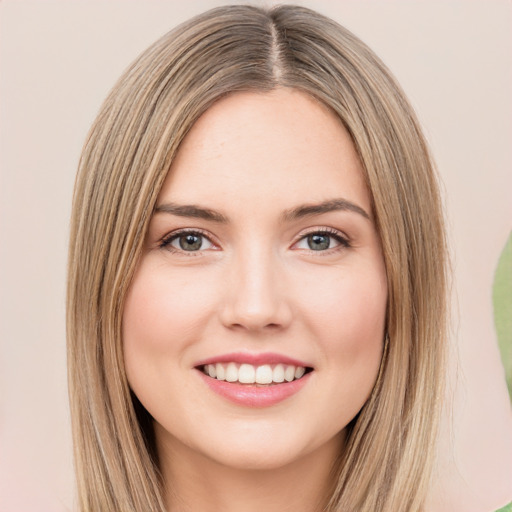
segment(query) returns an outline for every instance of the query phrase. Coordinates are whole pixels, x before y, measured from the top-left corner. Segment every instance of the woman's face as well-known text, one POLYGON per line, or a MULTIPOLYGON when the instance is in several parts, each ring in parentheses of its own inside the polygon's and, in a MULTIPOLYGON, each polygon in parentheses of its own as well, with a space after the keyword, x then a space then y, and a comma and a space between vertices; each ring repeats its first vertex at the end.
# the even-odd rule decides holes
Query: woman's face
POLYGON ((200 118, 184 140, 161 191, 146 239, 145 249, 126 301, 123 322, 125 361, 130 386, 154 419, 159 450, 174 454, 182 453, 239 468, 275 468, 317 453, 333 453, 340 449, 344 430, 368 398, 377 376, 382 353, 387 295, 386 272, 360 162, 347 131, 329 110, 299 91, 281 88, 270 93, 237 93, 219 101, 200 118))

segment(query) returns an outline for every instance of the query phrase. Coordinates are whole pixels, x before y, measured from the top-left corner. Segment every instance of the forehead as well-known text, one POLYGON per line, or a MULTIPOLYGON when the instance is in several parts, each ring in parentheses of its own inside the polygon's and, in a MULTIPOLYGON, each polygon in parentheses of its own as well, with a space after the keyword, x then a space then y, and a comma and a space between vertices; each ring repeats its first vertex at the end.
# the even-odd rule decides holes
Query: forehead
POLYGON ((341 196, 358 203, 369 212, 370 202, 363 177, 362 167, 349 134, 335 114, 326 107, 304 93, 291 89, 280 88, 266 93, 248 92, 233 94, 215 103, 194 125, 183 141, 170 170, 161 192, 159 199, 201 204, 216 202, 220 199, 230 198, 230 206, 242 205, 251 201, 276 202, 284 208, 293 207, 295 203, 322 201, 341 196))

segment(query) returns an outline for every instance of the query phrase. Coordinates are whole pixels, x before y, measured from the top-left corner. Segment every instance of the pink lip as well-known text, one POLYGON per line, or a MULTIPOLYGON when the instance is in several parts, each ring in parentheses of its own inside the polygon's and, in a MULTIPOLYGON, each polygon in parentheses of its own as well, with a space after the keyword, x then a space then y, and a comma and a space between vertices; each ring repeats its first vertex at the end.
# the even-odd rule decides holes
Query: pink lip
POLYGON ((232 383, 215 379, 203 373, 202 366, 210 364, 234 362, 240 364, 250 364, 256 366, 267 364, 271 365, 276 364, 290 365, 311 368, 311 364, 276 353, 264 353, 254 354, 237 352, 212 357, 198 362, 194 365, 200 376, 208 387, 217 394, 238 405, 250 407, 267 407, 278 403, 297 393, 308 382, 312 372, 305 374, 302 378, 289 382, 269 385, 265 385, 232 383))
POLYGON ((241 364, 250 364, 256 366, 267 364, 281 364, 305 367, 312 367, 311 364, 276 353, 269 353, 271 352, 257 354, 243 353, 236 353, 223 354, 199 361, 193 366, 197 367, 209 364, 224 363, 234 362, 241 364))
POLYGON ((199 375, 212 391, 238 405, 249 407, 268 407, 278 403, 297 393, 309 380, 312 373, 307 373, 300 379, 289 382, 264 386, 243 384, 217 380, 206 375, 201 370, 197 370, 199 375))

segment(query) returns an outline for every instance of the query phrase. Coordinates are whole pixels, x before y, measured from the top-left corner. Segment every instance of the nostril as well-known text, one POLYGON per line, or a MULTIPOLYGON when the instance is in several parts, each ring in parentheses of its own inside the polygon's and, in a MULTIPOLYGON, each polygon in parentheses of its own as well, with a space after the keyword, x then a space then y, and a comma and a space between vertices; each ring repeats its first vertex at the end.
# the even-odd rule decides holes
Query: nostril
POLYGON ((281 325, 280 325, 276 323, 270 323, 263 328, 265 328, 271 330, 275 330, 281 328, 281 325))
POLYGON ((251 331, 257 331, 261 330, 268 331, 275 331, 280 329, 284 326, 278 323, 271 323, 265 324, 258 321, 254 319, 247 319, 245 322, 241 323, 240 322, 231 324, 226 327, 236 330, 251 331))

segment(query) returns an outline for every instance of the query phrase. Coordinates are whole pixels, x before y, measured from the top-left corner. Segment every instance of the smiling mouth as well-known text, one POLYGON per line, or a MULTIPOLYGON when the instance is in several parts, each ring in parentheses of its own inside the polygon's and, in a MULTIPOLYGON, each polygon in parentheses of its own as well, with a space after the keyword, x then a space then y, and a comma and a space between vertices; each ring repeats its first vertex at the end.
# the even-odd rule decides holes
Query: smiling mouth
POLYGON ((223 363, 207 364, 199 366, 198 369, 213 379, 230 383, 267 386, 277 384, 293 382, 300 379, 305 375, 313 370, 312 368, 285 364, 266 364, 257 366, 245 363, 241 364, 233 362, 223 363))

